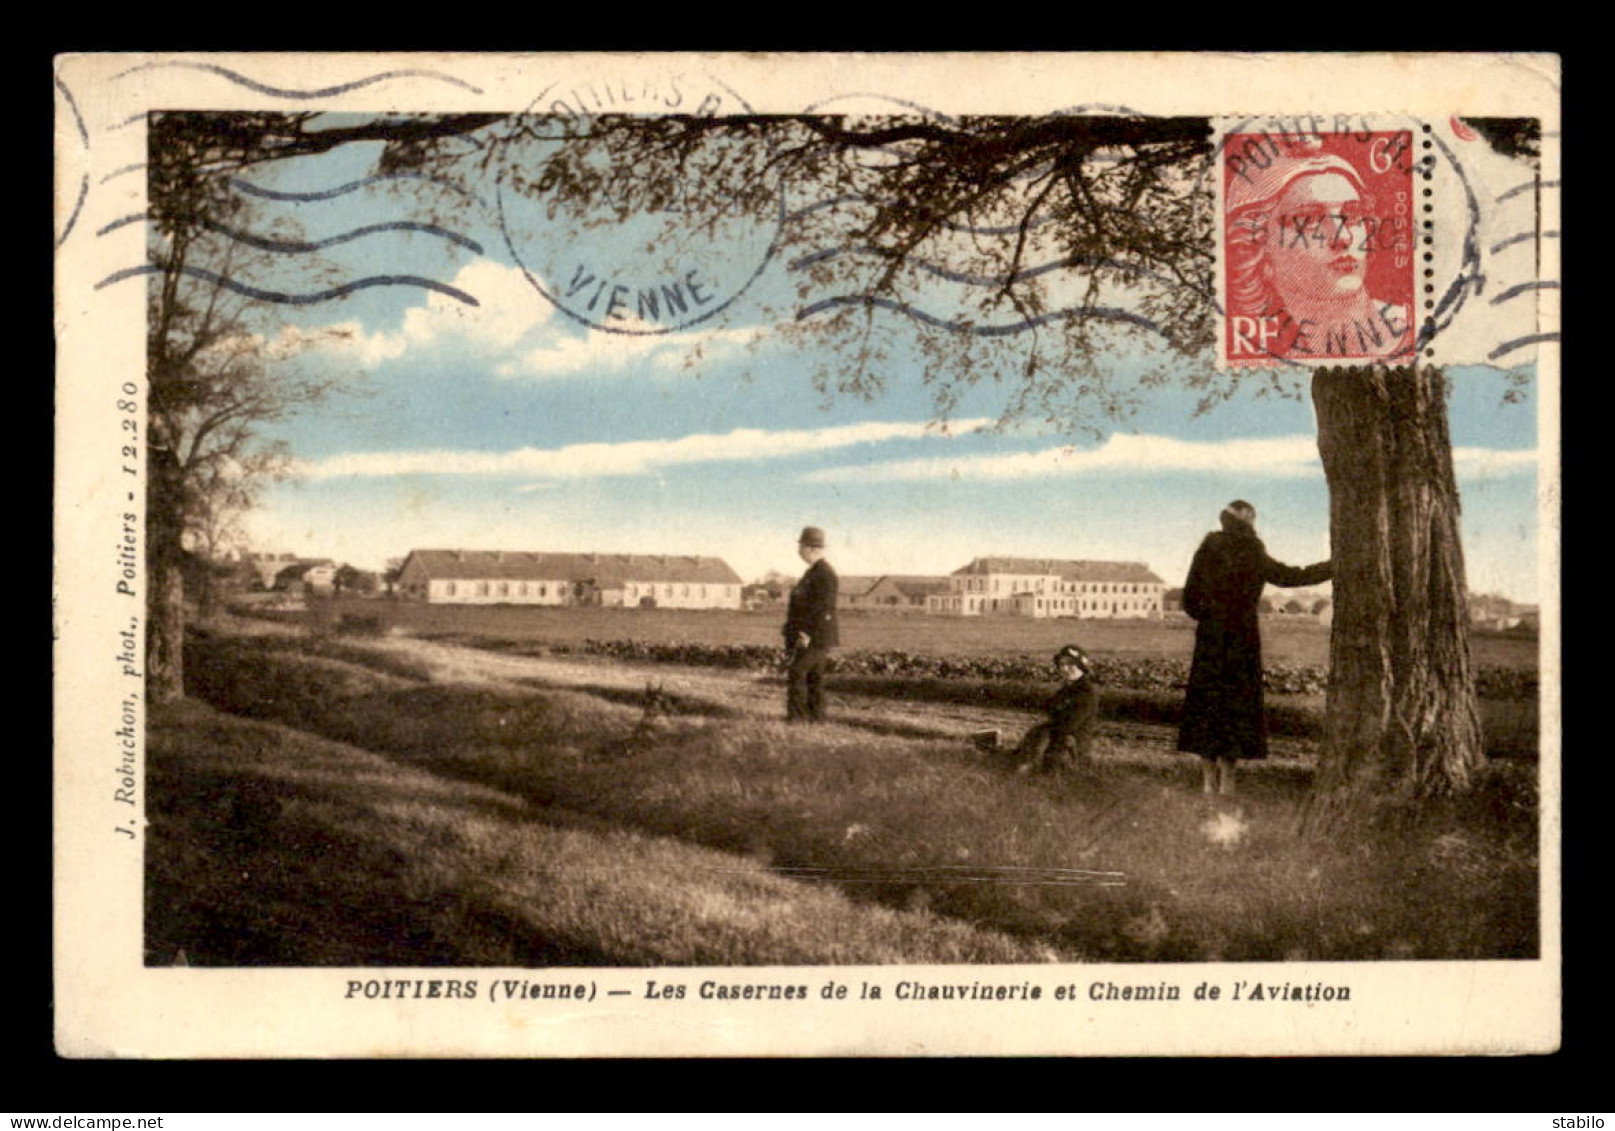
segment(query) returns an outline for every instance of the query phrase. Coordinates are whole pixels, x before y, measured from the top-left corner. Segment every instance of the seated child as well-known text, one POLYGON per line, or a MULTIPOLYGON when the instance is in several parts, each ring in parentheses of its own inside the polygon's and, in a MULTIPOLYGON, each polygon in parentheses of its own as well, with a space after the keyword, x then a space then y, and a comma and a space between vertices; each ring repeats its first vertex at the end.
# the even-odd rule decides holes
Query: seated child
POLYGON ((1047 720, 1030 729, 1014 754, 1017 772, 1045 771, 1090 764, 1091 748, 1098 711, 1098 693, 1089 674, 1093 665, 1089 657, 1076 645, 1066 645, 1055 654, 1053 662, 1061 680, 1061 686, 1047 703, 1047 720))

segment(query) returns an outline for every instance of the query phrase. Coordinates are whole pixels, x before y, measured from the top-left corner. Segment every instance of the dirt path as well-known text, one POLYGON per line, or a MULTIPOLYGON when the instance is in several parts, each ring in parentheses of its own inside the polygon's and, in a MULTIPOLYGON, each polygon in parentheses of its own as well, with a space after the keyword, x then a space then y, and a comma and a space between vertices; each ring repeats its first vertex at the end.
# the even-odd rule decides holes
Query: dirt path
MULTIPOLYGON (((436 681, 528 687, 545 686, 576 690, 636 701, 651 684, 674 698, 680 709, 693 714, 741 715, 759 718, 779 718, 783 712, 784 687, 782 678, 774 674, 576 657, 522 656, 424 640, 394 639, 378 643, 377 648, 426 664, 436 681)), ((837 722, 893 733, 930 737, 961 737, 978 730, 994 727, 1017 731, 1031 724, 1032 713, 1005 709, 990 710, 927 702, 911 704, 888 698, 834 694, 833 706, 837 722)))
MULTIPOLYGON (((413 638, 394 638, 376 643, 375 647, 426 665, 435 681, 527 688, 538 686, 574 690, 626 702, 639 702, 648 686, 656 686, 674 699, 680 711, 696 714, 776 719, 783 715, 784 680, 775 674, 578 657, 524 656, 413 638)), ((835 722, 877 732, 921 738, 966 738, 973 733, 995 728, 1004 742, 1014 743, 1037 718, 1035 712, 837 693, 831 680, 832 710, 835 722)), ((1175 730, 1169 726, 1107 721, 1097 729, 1101 745, 1124 746, 1134 753, 1175 757, 1175 730)), ((1269 742, 1276 758, 1291 762, 1311 759, 1312 743, 1274 738, 1269 742)))

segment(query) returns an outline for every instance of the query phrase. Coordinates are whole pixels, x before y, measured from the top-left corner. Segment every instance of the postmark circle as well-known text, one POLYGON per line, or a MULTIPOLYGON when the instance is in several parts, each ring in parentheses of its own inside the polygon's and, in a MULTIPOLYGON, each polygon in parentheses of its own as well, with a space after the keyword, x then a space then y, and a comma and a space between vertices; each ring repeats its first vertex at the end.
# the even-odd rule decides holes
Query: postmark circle
POLYGON ((784 196, 777 183, 763 187, 768 206, 731 208, 714 187, 741 145, 756 144, 719 129, 701 131, 700 124, 755 111, 726 84, 696 69, 627 72, 621 62, 607 62, 598 70, 561 74, 544 87, 501 137, 495 198, 500 229, 512 258, 539 295, 576 322, 602 332, 637 336, 669 334, 705 323, 726 311, 751 287, 777 252, 784 223, 784 196), (625 131, 612 125, 627 119, 681 121, 690 131, 685 151, 652 182, 644 170, 626 165, 625 131))
POLYGON ((1219 363, 1232 368, 1323 365, 1410 364, 1433 357, 1432 344, 1470 298, 1480 276, 1479 211, 1467 174, 1453 152, 1416 119, 1385 115, 1301 115, 1226 120, 1201 176, 1202 194, 1218 203, 1213 219, 1217 249, 1219 363))

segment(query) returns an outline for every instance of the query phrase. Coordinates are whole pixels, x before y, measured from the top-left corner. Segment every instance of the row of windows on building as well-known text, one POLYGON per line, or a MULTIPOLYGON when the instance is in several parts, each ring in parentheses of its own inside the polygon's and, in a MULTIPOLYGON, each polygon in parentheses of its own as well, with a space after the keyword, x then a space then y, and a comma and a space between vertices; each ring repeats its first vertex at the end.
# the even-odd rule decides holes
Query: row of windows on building
MULTIPOLYGON (((550 587, 547 583, 532 583, 531 591, 528 582, 500 582, 479 581, 466 584, 466 594, 481 596, 548 596, 550 587)), ((447 581, 444 586, 445 596, 461 596, 459 584, 453 581, 447 581)), ((557 583, 554 588, 557 594, 563 593, 566 588, 564 584, 557 583)))
MULTIPOLYGON (((1145 600, 1115 600, 1107 601, 1071 598, 1036 598, 1034 607, 1039 612, 1062 613, 1104 613, 1111 614, 1160 611, 1157 602, 1145 600)), ((988 611, 1016 607, 1019 603, 1014 598, 1001 600, 979 597, 941 597, 932 599, 938 609, 971 612, 988 611)))
MULTIPOLYGON (((548 597, 552 587, 550 583, 538 582, 479 581, 466 583, 467 587, 462 595, 458 582, 449 581, 444 584, 444 595, 451 597, 463 595, 487 596, 527 596, 548 597)), ((691 597, 692 585, 656 584, 626 584, 625 591, 629 599, 660 596, 670 598, 676 596, 691 597)), ((717 596, 734 597, 736 593, 734 586, 717 586, 717 596)), ((564 595, 569 587, 565 582, 553 583, 554 594, 558 596, 564 595)), ((712 596, 707 585, 693 586, 697 591, 695 595, 702 598, 712 596)))
POLYGON ((639 597, 657 597, 669 598, 674 596, 689 597, 693 595, 702 598, 713 596, 732 598, 738 597, 737 587, 726 585, 710 587, 717 592, 710 593, 708 585, 692 586, 688 584, 679 585, 646 583, 640 584, 629 583, 625 587, 626 596, 630 601, 639 597))
POLYGON ((1044 592, 1050 588, 1048 583, 1053 580, 1053 591, 1074 594, 1140 594, 1164 588, 1140 583, 1120 583, 1062 582, 1044 577, 1034 578, 992 577, 990 586, 986 577, 961 579, 960 589, 973 592, 1031 591, 1044 592))

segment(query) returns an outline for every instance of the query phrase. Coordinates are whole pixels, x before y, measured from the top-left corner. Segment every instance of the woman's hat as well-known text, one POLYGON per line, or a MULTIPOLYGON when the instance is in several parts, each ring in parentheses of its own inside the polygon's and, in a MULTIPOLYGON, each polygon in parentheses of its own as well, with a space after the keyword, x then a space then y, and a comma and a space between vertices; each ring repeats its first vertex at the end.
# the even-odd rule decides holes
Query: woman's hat
POLYGON ((1079 667, 1086 673, 1092 671, 1092 661, 1081 648, 1073 644, 1068 644, 1059 649, 1055 654, 1053 660, 1054 664, 1072 663, 1079 667))

